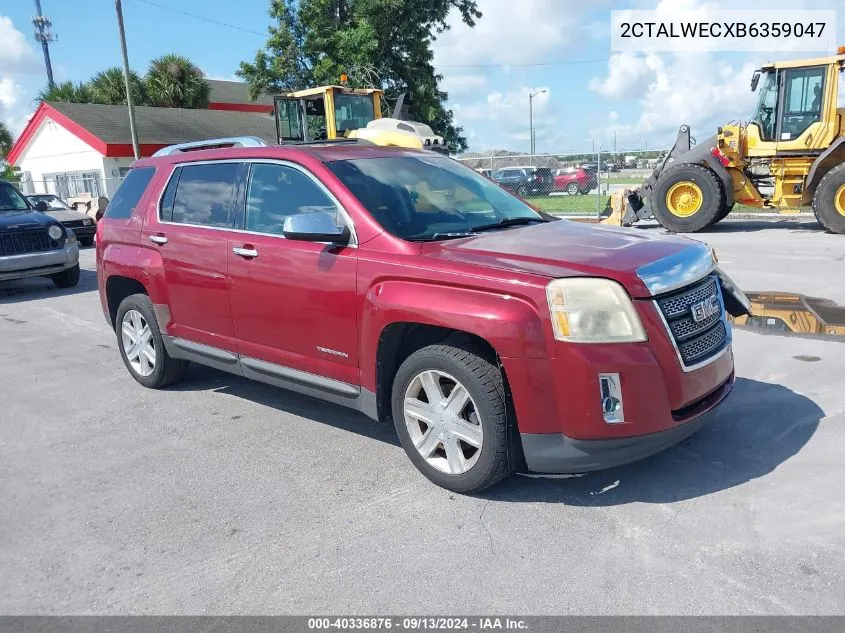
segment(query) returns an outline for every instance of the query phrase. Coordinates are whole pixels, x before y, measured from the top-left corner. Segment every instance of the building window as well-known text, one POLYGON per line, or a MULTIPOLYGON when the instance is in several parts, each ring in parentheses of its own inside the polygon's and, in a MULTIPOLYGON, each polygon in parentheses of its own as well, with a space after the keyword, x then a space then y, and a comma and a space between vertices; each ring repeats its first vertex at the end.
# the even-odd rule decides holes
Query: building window
POLYGON ((43 174, 47 194, 52 193, 63 199, 75 197, 82 193, 89 193, 95 198, 106 194, 102 184, 101 175, 99 171, 78 171, 74 172, 55 173, 43 174))

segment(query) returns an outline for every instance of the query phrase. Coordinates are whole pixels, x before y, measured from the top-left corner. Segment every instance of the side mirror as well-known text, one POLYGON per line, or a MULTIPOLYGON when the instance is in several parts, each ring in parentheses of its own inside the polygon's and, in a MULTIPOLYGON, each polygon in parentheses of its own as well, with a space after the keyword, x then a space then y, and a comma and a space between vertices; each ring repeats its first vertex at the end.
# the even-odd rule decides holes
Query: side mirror
POLYGON ((335 220, 335 213, 327 212, 312 212, 293 215, 286 218, 283 227, 283 233, 286 239, 316 242, 326 242, 341 245, 348 244, 351 236, 348 226, 338 226, 335 220))
POLYGON ((37 211, 42 212, 47 212, 49 208, 49 206, 46 201, 42 200, 41 200, 36 203, 35 208, 37 211))
POLYGON ((753 74, 751 82, 751 90, 752 92, 756 91, 757 86, 759 82, 760 76, 760 71, 758 70, 753 73, 753 74))

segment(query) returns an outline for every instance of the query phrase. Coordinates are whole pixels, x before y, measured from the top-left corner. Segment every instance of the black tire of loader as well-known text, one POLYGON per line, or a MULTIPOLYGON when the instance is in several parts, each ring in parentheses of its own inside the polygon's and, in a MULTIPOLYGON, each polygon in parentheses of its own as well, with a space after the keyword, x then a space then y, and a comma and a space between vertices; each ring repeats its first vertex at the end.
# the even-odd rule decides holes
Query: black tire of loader
POLYGON ((839 188, 845 184, 845 162, 831 169, 820 181, 813 195, 812 208, 817 221, 829 232, 837 234, 845 234, 845 217, 836 210, 834 198, 839 188))
POLYGON ((729 205, 725 205, 721 210, 717 216, 713 223, 714 225, 724 219, 730 213, 734 206, 734 204, 729 205))
POLYGON ((654 216, 663 227, 673 232, 679 233, 696 232, 702 230, 715 223, 719 214, 725 207, 725 193, 718 177, 710 168, 701 165, 689 163, 676 165, 669 168, 660 176, 654 188, 651 205, 654 216), (671 213, 666 204, 666 196, 671 187, 680 181, 689 181, 694 183, 702 190, 703 200, 701 208, 691 216, 681 218, 671 213))

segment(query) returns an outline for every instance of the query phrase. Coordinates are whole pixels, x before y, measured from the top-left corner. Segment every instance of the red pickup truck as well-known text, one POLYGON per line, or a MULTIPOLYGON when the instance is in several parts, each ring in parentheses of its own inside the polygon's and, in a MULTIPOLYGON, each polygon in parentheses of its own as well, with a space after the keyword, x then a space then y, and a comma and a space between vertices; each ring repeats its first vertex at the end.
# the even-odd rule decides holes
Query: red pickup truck
POLYGON ((748 301, 717 266, 711 248, 689 239, 574 223, 545 216, 459 162, 430 152, 344 143, 271 147, 247 140, 209 150, 198 144, 170 148, 134 164, 97 227, 97 270, 101 302, 130 375, 142 385, 157 389, 181 379, 192 361, 357 409, 374 419, 392 422, 411 461, 429 480, 457 492, 478 492, 517 470, 541 473, 583 472, 626 463, 664 449, 698 430, 730 393, 735 377, 727 312, 746 312, 748 301))

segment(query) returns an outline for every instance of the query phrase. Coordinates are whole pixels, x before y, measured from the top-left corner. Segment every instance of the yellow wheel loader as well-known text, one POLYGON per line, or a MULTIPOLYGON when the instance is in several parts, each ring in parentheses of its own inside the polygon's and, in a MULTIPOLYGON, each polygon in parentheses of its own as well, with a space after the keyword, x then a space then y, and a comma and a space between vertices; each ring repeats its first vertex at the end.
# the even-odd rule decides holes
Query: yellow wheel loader
POLYGON ((294 143, 308 143, 318 141, 339 141, 350 139, 379 145, 426 149, 448 154, 448 149, 442 138, 434 133, 429 126, 422 123, 407 121, 407 106, 404 93, 398 99, 391 118, 382 118, 381 105, 385 95, 381 89, 354 89, 341 85, 332 85, 285 93, 274 97, 274 108, 278 140, 279 144, 294 143))
POLYGON ((837 336, 845 335, 845 309, 828 300, 790 293, 768 292, 746 293, 751 303, 751 314, 731 318, 736 325, 772 330, 780 332, 837 336))
POLYGON ((621 223, 629 225, 639 219, 654 218, 667 229, 676 232, 693 232, 705 229, 726 217, 736 203, 764 209, 777 209, 785 213, 809 205, 820 223, 832 233, 845 234, 845 108, 837 109, 839 78, 845 64, 845 47, 840 47, 834 56, 767 64, 754 72, 750 88, 758 94, 755 112, 747 123, 731 123, 719 128, 715 136, 693 146, 688 125, 682 125, 674 146, 643 185, 627 195, 628 204, 621 223))

